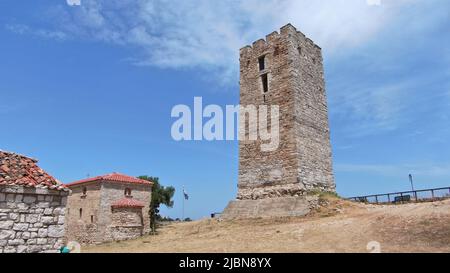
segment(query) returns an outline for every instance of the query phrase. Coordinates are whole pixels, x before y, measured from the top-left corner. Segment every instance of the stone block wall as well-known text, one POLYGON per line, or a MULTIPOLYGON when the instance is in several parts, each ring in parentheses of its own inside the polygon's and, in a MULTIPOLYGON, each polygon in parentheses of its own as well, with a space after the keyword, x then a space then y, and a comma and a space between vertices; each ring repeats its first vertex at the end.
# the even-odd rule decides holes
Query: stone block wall
MULTIPOLYGON (((152 185, 129 184, 117 183, 104 183, 102 187, 102 195, 100 207, 99 225, 106 230, 112 225, 113 213, 111 206, 113 202, 120 199, 124 197, 124 192, 126 188, 130 188, 132 190, 131 194, 133 198, 144 203, 145 207, 141 208, 143 221, 143 228, 142 230, 143 234, 148 234, 150 231, 150 227, 149 208, 151 196, 152 189, 152 185)), ((115 240, 113 236, 109 231, 104 236, 104 241, 113 241, 115 240)))
POLYGON ((293 197, 271 198, 252 200, 241 200, 231 201, 219 218, 228 220, 232 219, 261 218, 290 217, 298 217, 307 215, 313 210, 318 208, 319 200, 318 196, 302 196, 300 197, 293 197))
POLYGON ((64 234, 65 214, 68 192, 34 188, 26 188, 19 186, 0 186, 0 253, 30 253, 45 252, 54 253, 58 252, 59 248, 64 245, 64 234))
POLYGON ((124 238, 127 236, 119 233, 124 233, 128 230, 132 235, 133 239, 135 233, 148 234, 150 231, 150 220, 148 215, 152 188, 152 185, 145 185, 129 183, 117 183, 106 181, 97 181, 92 183, 70 186, 72 193, 68 200, 68 209, 66 233, 68 241, 76 241, 82 244, 96 244, 111 241, 115 241, 117 237, 124 238), (124 197, 126 188, 131 189, 131 194, 133 198, 144 203, 145 207, 141 209, 143 226, 132 230, 134 228, 116 228, 118 236, 113 234, 111 227, 116 226, 112 224, 113 220, 113 210, 111 206, 114 202, 124 197), (86 187, 86 195, 83 194, 83 187, 86 187), (82 214, 80 218, 80 209, 82 209, 82 214))
POLYGON ((280 144, 278 150, 267 152, 261 151, 261 141, 241 141, 239 149, 239 169, 238 200, 252 200, 290 196, 301 196, 312 190, 334 191, 335 187, 332 166, 332 159, 324 76, 321 49, 303 34, 291 25, 285 25, 279 32, 274 32, 268 35, 263 39, 254 42, 252 46, 246 46, 240 50, 240 103, 244 106, 278 105, 280 110, 280 144), (265 74, 268 79, 268 92, 264 92, 262 79, 265 74), (265 67, 261 71, 259 62, 264 56, 265 67))
POLYGON ((109 229, 110 235, 114 241, 120 241, 138 238, 144 234, 144 228, 142 208, 114 208, 112 212, 112 223, 109 229))
POLYGON ((100 204, 101 188, 101 184, 96 182, 71 187, 72 192, 68 199, 66 221, 66 236, 68 241, 75 241, 81 244, 93 244, 102 242, 102 236, 98 229, 98 221, 99 217, 98 215, 100 204), (86 188, 86 194, 83 193, 83 188, 86 188), (82 210, 81 215, 80 214, 80 209, 82 210))

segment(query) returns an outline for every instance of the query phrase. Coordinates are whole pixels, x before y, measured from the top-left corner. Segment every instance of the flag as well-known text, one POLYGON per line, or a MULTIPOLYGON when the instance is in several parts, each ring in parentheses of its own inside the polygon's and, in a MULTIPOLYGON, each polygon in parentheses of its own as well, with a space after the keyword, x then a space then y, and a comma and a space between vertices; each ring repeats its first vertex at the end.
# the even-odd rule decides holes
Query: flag
POLYGON ((183 188, 183 193, 185 200, 189 200, 189 196, 185 190, 183 188))

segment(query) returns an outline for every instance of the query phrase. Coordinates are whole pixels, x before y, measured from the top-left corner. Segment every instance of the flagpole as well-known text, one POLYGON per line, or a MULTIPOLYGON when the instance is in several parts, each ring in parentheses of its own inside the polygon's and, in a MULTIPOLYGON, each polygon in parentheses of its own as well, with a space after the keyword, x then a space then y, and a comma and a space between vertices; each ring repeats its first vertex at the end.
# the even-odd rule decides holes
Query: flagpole
POLYGON ((183 223, 184 219, 184 209, 185 197, 184 192, 185 194, 185 189, 183 185, 183 190, 182 197, 183 201, 182 210, 182 218, 181 220, 183 223))

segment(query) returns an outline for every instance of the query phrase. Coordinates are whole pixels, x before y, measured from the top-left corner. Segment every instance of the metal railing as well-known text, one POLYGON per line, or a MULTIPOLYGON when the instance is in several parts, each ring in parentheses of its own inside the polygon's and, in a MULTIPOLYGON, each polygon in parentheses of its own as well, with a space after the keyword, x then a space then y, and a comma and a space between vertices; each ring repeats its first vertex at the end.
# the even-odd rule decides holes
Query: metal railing
POLYGON ((450 199, 450 187, 443 188, 438 188, 419 190, 400 192, 396 192, 383 194, 379 194, 347 198, 347 200, 366 203, 384 204, 389 203, 396 203, 419 202, 436 201, 446 199, 450 199))

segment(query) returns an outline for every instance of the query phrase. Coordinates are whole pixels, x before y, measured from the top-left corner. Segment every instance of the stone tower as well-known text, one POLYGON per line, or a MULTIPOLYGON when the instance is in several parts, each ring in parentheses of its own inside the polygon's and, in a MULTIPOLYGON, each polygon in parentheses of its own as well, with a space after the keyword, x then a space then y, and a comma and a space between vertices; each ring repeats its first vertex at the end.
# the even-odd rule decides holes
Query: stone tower
POLYGON ((297 215, 305 213, 303 208, 308 202, 301 202, 299 214, 292 211, 284 214, 282 210, 296 210, 296 206, 291 202, 298 203, 298 198, 305 197, 309 191, 335 191, 335 186, 332 165, 332 158, 322 55, 321 48, 290 24, 281 28, 280 33, 274 32, 259 40, 240 50, 240 98, 242 106, 251 105, 278 105, 280 113, 279 129, 280 133, 279 147, 275 151, 264 152, 260 149, 261 141, 240 141, 238 198, 229 205, 224 214, 250 214, 259 210, 267 212, 270 208, 277 207, 275 214, 297 215), (260 202, 243 202, 243 201, 255 200, 260 202))

